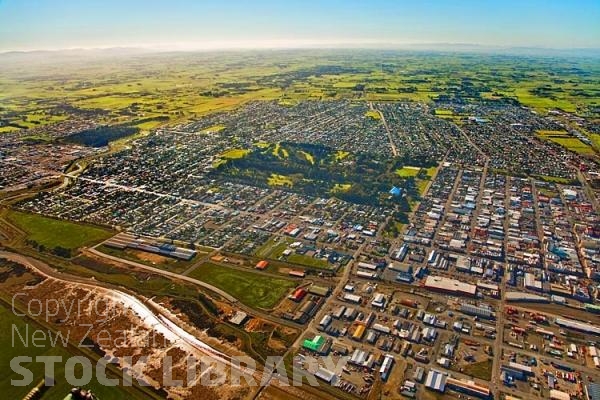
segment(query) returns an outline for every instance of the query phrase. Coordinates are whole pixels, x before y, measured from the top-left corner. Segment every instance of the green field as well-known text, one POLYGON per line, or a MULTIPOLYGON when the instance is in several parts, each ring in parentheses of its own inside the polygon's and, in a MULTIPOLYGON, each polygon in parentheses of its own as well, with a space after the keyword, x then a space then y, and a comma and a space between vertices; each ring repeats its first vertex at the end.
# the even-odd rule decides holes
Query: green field
POLYGON ((293 185, 293 181, 288 177, 284 175, 274 174, 270 174, 272 175, 268 178, 267 183, 270 186, 285 186, 292 187, 293 185))
POLYGON ((269 309, 275 306, 290 290, 297 285, 294 281, 287 279, 270 277, 248 271, 241 271, 230 268, 209 263, 205 263, 191 272, 189 276, 210 284, 215 286, 227 292, 238 299, 243 303, 251 307, 269 309))
POLYGON ((400 176, 401 177, 414 177, 418 175, 422 168, 418 167, 405 166, 401 168, 396 170, 396 175, 400 176))
POLYGON ((283 257, 282 254, 294 240, 290 238, 285 238, 276 242, 274 237, 269 240, 254 253, 256 257, 272 259, 273 260, 279 260, 306 267, 310 267, 320 269, 327 269, 330 267, 329 263, 325 260, 301 254, 293 253, 286 257, 283 257))
POLYGON ((48 249, 52 249, 56 247, 60 247, 71 250, 94 244, 109 238, 114 234, 113 232, 94 226, 70 222, 23 212, 12 211, 8 213, 8 219, 15 225, 26 233, 28 240, 34 241, 48 249))
MULTIPOLYGON (((76 355, 81 356, 75 347, 65 347, 60 340, 56 346, 52 346, 48 340, 35 342, 42 347, 33 346, 32 341, 33 331, 42 330, 48 336, 48 329, 27 321, 16 315, 2 303, 0 307, 0 322, 4 328, 4 334, 0 335, 0 345, 3 350, 0 354, 0 364, 5 366, 4 378, 0 378, 0 387, 3 393, 2 397, 8 399, 21 399, 44 378, 44 364, 40 362, 20 363, 23 367, 29 369, 33 374, 33 383, 27 386, 11 386, 11 379, 20 380, 22 376, 14 372, 8 367, 12 358, 19 356, 29 356, 35 360, 36 356, 61 356, 63 361, 55 364, 55 385, 44 394, 43 399, 58 400, 64 399, 72 387, 65 379, 65 364, 67 359, 76 355), (19 334, 25 341, 27 325, 29 330, 29 342, 27 346, 21 341, 19 334), (15 329, 13 342, 12 329, 15 329)), ((102 386, 97 381, 93 372, 92 380, 85 388, 90 389, 103 400, 130 398, 148 398, 133 388, 125 388, 121 386, 113 387, 102 386)), ((75 365, 75 377, 81 377, 81 365, 75 365)), ((114 378, 115 376, 108 373, 109 377, 114 378)), ((92 365, 96 364, 92 359, 92 365)))
POLYGON ((537 132, 538 137, 544 140, 548 140, 558 144, 567 149, 580 154, 587 155, 591 155, 595 153, 593 147, 583 142, 578 138, 571 135, 565 131, 545 131, 541 130, 537 132))
POLYGON ((325 269, 329 268, 328 262, 322 259, 308 256, 301 254, 293 253, 288 256, 286 260, 287 262, 313 268, 325 269))
POLYGON ((237 159, 242 158, 250 152, 250 150, 244 149, 232 149, 227 151, 220 155, 221 158, 228 159, 237 159))
POLYGON ((374 120, 379 120, 381 119, 381 115, 376 111, 367 111, 365 115, 368 118, 370 118, 374 120))

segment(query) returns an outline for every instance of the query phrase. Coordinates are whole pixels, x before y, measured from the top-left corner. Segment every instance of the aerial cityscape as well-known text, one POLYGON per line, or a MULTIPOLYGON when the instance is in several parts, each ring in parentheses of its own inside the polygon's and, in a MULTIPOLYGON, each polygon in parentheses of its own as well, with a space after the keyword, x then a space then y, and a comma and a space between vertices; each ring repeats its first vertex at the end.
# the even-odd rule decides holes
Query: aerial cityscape
POLYGON ((262 400, 397 399, 600 400, 600 24, 600 4, 590 1, 473 2, 335 1, 280 2, 269 0, 209 5, 185 0, 161 1, 20 2, 0 1, 0 279, 0 358, 6 372, 0 383, 6 399, 251 399, 262 400))

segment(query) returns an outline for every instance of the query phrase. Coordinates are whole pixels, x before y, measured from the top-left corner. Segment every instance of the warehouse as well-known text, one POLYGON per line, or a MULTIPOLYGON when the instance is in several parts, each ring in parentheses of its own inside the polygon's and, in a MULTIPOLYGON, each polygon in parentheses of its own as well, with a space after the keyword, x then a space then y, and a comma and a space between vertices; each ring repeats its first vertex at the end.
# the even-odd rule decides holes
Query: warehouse
POLYGON ((369 353, 363 350, 357 349, 356 349, 350 358, 349 363, 362 366, 366 361, 369 356, 369 353))
POLYGON ((600 336, 600 328, 596 326, 581 322, 564 318, 557 317, 555 321, 557 325, 566 328, 580 331, 600 336))
POLYGON ((324 337, 319 335, 315 337, 311 340, 307 339, 303 341, 303 348, 319 353, 323 346, 324 347, 326 341, 324 337))
POLYGON ((488 307, 475 306, 475 305, 469 303, 460 305, 460 311, 465 314, 473 316, 476 316, 480 318, 489 319, 495 319, 495 313, 488 307))
POLYGON ((392 331, 391 330, 389 327, 376 323, 374 325, 373 323, 372 329, 381 333, 388 334, 392 331))
POLYGON ((553 400, 570 400, 570 396, 568 393, 553 389, 551 389, 549 395, 550 393, 550 399, 553 400))
POLYGON ((479 385, 472 381, 468 381, 460 380, 452 378, 447 378, 446 382, 446 386, 451 389, 459 392, 485 399, 490 398, 491 394, 490 390, 486 387, 479 385))
POLYGON ((365 325, 359 324, 354 331, 354 332, 352 335, 352 339, 356 341, 361 341, 365 333, 366 329, 365 325))
POLYGON ((394 358, 391 354, 386 354, 384 358, 384 360, 379 370, 382 381, 386 381, 392 368, 394 362, 394 358))
POLYGON ((261 260, 256 264, 255 268, 259 270, 265 270, 268 266, 269 263, 265 260, 261 260))
POLYGON ((425 287, 431 290, 442 292, 455 295, 464 295, 474 297, 477 291, 477 287, 474 285, 466 283, 453 279, 437 276, 428 276, 425 282, 425 287))
POLYGON ((445 392, 446 382, 448 378, 446 374, 440 371, 433 369, 432 368, 429 372, 425 381, 426 388, 437 391, 443 393, 445 392))
POLYGON ((359 277, 361 278, 370 279, 377 279, 378 275, 374 272, 370 272, 358 270, 355 274, 359 277))
POLYGON ((337 377, 335 373, 326 369, 320 366, 314 375, 318 378, 328 383, 329 384, 333 385, 337 382, 337 377))
POLYGON ((413 380, 420 383, 423 381, 425 369, 421 366, 417 366, 413 374, 413 380))
POLYGON ((359 262, 357 266, 360 268, 372 271, 376 271, 377 270, 377 266, 371 263, 359 262))
POLYGON ((305 297, 307 293, 306 289, 302 288, 299 288, 295 290, 292 295, 289 296, 290 299, 295 302, 299 302, 305 297))
POLYGON ((385 294, 378 293, 376 294, 375 295, 373 300, 371 303, 372 306, 378 308, 384 308, 386 303, 386 299, 384 295, 385 294))
POLYGON ((337 307, 335 311, 332 313, 332 317, 336 319, 341 319, 346 309, 346 307, 342 305, 338 307, 337 307))
POLYGON ((357 304, 361 303, 362 299, 360 296, 346 293, 348 294, 344 294, 343 299, 344 300, 351 303, 355 303, 357 304))
POLYGON ((545 303, 549 303, 549 298, 542 296, 534 294, 523 292, 511 292, 505 292, 505 300, 511 302, 509 301, 518 302, 532 302, 545 303))
POLYGON ((327 297, 330 293, 332 288, 324 286, 311 285, 308 289, 308 293, 316 295, 323 297, 327 297))

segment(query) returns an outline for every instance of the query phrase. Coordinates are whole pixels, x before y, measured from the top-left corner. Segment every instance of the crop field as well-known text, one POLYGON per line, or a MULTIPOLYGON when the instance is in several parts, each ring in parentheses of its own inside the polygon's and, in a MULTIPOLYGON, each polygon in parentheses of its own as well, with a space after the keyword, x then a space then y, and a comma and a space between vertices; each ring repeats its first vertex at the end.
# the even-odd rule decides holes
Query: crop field
POLYGON ((8 219, 27 234, 28 240, 34 241, 39 245, 43 246, 47 249, 52 249, 56 247, 60 247, 71 250, 97 243, 106 239, 112 236, 112 232, 98 227, 76 223, 50 218, 35 214, 12 211, 8 213, 8 219))
POLYGON ((192 271, 189 276, 218 287, 235 297, 248 306, 265 309, 269 309, 275 306, 290 290, 296 286, 295 282, 288 279, 268 277, 256 273, 237 270, 209 263, 205 263, 192 271))

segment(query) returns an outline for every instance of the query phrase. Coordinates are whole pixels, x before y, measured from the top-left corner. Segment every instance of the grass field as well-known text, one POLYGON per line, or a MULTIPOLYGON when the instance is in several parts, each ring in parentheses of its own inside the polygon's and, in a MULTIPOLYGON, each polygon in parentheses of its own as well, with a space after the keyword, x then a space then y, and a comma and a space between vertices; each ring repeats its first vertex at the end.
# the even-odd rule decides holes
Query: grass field
POLYGON ((41 215, 12 211, 8 213, 8 219, 15 225, 26 233, 28 238, 49 249, 60 247, 73 250, 85 246, 91 245, 111 237, 115 233, 98 227, 65 221, 42 216, 41 215))
POLYGON ((595 153, 593 147, 583 142, 578 138, 570 135, 567 131, 544 131, 542 130, 537 132, 538 137, 542 138, 544 140, 548 140, 558 144, 574 152, 585 155, 591 155, 595 153))
POLYGON ((322 269, 328 269, 329 267, 328 262, 322 259, 308 256, 301 254, 294 253, 289 255, 286 259, 287 262, 300 265, 307 267, 310 267, 322 269))
POLYGON ((292 187, 293 185, 293 181, 288 177, 284 175, 275 174, 271 174, 267 182, 269 186, 285 186, 292 187))
POLYGON ((227 151, 220 155, 221 158, 228 159, 237 159, 242 158, 250 152, 250 150, 244 149, 232 149, 227 151))
MULTIPOLYGON (((12 371, 8 366, 12 358, 19 356, 29 356, 35 360, 35 356, 62 356, 62 361, 55 364, 55 385, 49 388, 43 396, 44 399, 55 400, 63 400, 73 386, 66 381, 65 374, 65 364, 67 359, 76 355, 82 356, 73 348, 64 346, 60 340, 54 347, 48 340, 35 341, 42 347, 33 346, 32 339, 34 330, 42 330, 47 336, 49 331, 14 314, 2 304, 0 308, 0 323, 6 328, 0 336, 0 345, 3 350, 0 354, 0 364, 6 366, 4 376, 0 381, 0 387, 3 393, 2 397, 8 399, 21 399, 44 378, 44 364, 40 362, 22 363, 21 365, 31 371, 33 375, 33 383, 27 386, 17 386, 11 385, 11 379, 20 380, 22 376, 12 371), (27 347, 21 340, 19 335, 24 339, 28 336, 29 340, 27 347), (9 331, 14 329, 14 342, 12 335, 9 331), (27 335, 26 326, 30 334, 27 335)), ((90 389, 100 398, 104 400, 130 398, 146 398, 133 389, 128 389, 121 386, 113 387, 103 386, 97 382, 95 372, 90 383, 84 387, 90 389)), ((81 366, 75 365, 75 377, 81 377, 81 366)), ((36 338, 41 336, 37 333, 36 338)), ((114 378, 110 373, 109 377, 114 378)))
POLYGON ((400 176, 401 177, 414 177, 418 175, 421 169, 422 168, 409 166, 404 166, 401 168, 396 170, 396 175, 400 176))
POLYGON ((350 184, 335 184, 331 191, 333 193, 347 192, 353 186, 350 184))
POLYGON ((368 118, 370 118, 374 120, 379 120, 381 119, 381 115, 376 111, 367 111, 365 115, 368 118))
POLYGON ((302 254, 293 253, 286 257, 282 258, 282 254, 294 240, 290 238, 285 238, 276 242, 274 237, 269 240, 255 252, 255 256, 262 258, 266 258, 274 260, 281 260, 289 263, 296 264, 301 266, 322 269, 329 269, 329 263, 322 259, 312 257, 302 254))
POLYGON ((269 309, 275 306, 296 284, 293 280, 269 277, 252 272, 241 271, 209 263, 205 263, 191 272, 189 276, 210 284, 215 286, 227 292, 238 299, 243 303, 251 307, 269 309))
POLYGON ((202 130, 201 133, 217 133, 225 129, 227 127, 223 125, 215 125, 210 127, 209 127, 202 130))
POLYGON ((473 377, 488 381, 491 379, 492 371, 492 359, 487 359, 489 360, 474 363, 467 365, 463 368, 463 373, 473 377))

